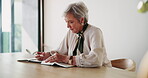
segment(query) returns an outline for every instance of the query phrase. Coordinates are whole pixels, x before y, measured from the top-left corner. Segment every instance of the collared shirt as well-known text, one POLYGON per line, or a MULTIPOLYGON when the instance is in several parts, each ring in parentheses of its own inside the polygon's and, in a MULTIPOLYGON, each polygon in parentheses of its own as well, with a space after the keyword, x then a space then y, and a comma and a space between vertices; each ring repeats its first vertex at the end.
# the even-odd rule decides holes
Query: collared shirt
MULTIPOLYGON (((108 60, 105 48, 104 43, 102 32, 100 29, 94 26, 90 25, 88 25, 88 26, 84 33, 83 32, 84 38, 83 51, 82 55, 81 53, 77 51, 76 60, 76 65, 82 67, 95 67, 106 66, 111 67, 111 62, 108 60)), ((61 54, 72 56, 73 56, 73 52, 75 48, 76 44, 76 43, 78 36, 75 32, 74 34, 71 30, 69 30, 66 36, 56 51, 61 54)))

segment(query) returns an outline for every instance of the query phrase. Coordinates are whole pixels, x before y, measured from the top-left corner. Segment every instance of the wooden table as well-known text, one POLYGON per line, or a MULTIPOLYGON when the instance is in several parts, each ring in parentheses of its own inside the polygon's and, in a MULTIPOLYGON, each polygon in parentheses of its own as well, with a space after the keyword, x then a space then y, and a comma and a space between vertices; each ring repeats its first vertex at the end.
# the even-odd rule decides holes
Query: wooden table
POLYGON ((51 66, 42 65, 37 63, 21 62, 17 62, 17 59, 21 58, 25 56, 30 57, 30 56, 22 54, 23 53, 1 53, 0 56, 0 78, 136 78, 136 74, 135 72, 131 72, 119 69, 109 68, 105 67, 97 68, 82 68, 76 67, 70 68, 66 68, 51 66))

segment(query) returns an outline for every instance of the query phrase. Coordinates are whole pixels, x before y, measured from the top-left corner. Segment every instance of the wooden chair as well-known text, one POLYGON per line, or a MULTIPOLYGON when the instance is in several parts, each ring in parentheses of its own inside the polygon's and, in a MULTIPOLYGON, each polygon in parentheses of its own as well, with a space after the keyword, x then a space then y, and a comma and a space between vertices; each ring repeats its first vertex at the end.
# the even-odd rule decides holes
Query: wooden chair
POLYGON ((133 60, 129 59, 114 59, 116 60, 111 60, 112 67, 118 68, 130 71, 135 71, 136 67, 136 64, 133 60))

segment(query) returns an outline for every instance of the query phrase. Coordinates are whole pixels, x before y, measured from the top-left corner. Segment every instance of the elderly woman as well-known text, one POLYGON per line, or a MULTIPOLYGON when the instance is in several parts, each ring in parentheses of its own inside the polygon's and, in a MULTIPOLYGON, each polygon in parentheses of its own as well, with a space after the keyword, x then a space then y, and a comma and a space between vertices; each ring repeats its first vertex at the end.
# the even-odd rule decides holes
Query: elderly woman
POLYGON ((66 36, 62 42, 61 43, 57 50, 56 50, 49 52, 39 52, 37 53, 40 54, 35 57, 39 60, 45 60, 45 62, 61 62, 70 64, 75 66, 82 67, 95 67, 106 66, 110 67, 111 65, 110 61, 108 60, 104 45, 102 33, 100 29, 89 24, 88 23, 88 10, 84 3, 82 2, 77 2, 79 3, 74 3, 69 5, 67 9, 65 10, 64 14, 65 20, 67 24, 67 28, 69 28, 69 30, 66 36), (43 56, 40 56, 41 55, 43 56))

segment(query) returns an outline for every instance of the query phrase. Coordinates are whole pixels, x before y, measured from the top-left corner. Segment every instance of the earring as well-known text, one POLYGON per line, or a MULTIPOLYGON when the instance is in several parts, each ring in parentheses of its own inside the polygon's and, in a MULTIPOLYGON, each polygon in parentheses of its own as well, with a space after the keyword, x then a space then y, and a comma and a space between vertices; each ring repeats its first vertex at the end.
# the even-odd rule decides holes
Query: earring
POLYGON ((84 24, 85 23, 81 23, 82 27, 84 24))

